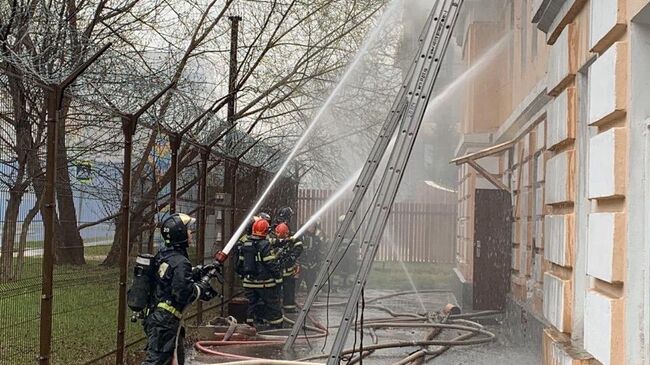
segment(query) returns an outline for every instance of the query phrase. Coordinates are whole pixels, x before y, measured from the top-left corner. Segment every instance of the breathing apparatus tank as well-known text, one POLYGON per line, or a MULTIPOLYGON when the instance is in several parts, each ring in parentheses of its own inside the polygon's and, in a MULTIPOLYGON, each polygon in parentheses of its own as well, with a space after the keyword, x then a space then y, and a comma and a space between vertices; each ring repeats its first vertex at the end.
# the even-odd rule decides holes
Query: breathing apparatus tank
POLYGON ((150 254, 139 254, 136 259, 132 284, 127 293, 127 303, 129 308, 136 313, 141 313, 152 304, 156 282, 155 275, 156 269, 157 269, 154 256, 150 254))
POLYGON ((245 277, 252 276, 257 274, 257 262, 256 258, 258 253, 258 251, 254 241, 249 240, 243 243, 240 249, 241 270, 241 274, 245 277))

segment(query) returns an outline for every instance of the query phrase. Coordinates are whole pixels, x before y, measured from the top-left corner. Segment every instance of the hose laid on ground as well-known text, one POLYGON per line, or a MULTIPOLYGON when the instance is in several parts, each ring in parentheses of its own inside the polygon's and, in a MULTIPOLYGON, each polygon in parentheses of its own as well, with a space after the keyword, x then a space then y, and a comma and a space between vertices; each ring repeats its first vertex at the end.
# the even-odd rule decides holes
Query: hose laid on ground
POLYGON ((416 294, 416 295, 420 294, 437 293, 451 293, 451 290, 439 289, 427 289, 429 290, 413 291, 405 291, 393 293, 388 294, 366 300, 366 304, 369 304, 378 301, 398 296, 411 295, 416 294))
MULTIPOLYGON (((453 324, 439 323, 431 323, 434 317, 430 314, 398 313, 384 306, 375 304, 366 307, 387 312, 392 317, 382 317, 364 320, 364 329, 369 329, 373 344, 362 349, 363 353, 350 361, 353 365, 377 350, 393 348, 412 347, 422 347, 422 349, 393 365, 407 364, 414 361, 422 361, 427 356, 437 356, 441 354, 452 346, 464 346, 482 344, 492 341, 496 336, 490 332, 485 330, 480 324, 463 319, 468 318, 481 317, 502 313, 497 311, 484 311, 480 312, 446 316, 444 320, 451 319, 453 324), (424 341, 398 341, 379 344, 375 330, 383 328, 433 328, 424 341), (435 336, 443 329, 453 329, 469 332, 450 340, 434 340, 430 338, 435 336), (429 346, 443 346, 433 351, 425 349, 429 346), (470 339, 480 334, 484 336, 477 339, 470 339), (422 321, 428 321, 428 323, 417 323, 422 321)), ((330 355, 319 355, 303 358, 296 361, 263 359, 217 351, 207 348, 211 346, 246 345, 279 345, 284 344, 287 336, 273 334, 287 329, 260 331, 258 335, 259 340, 249 341, 199 341, 194 345, 200 352, 237 360, 232 362, 224 363, 232 365, 277 364, 297 365, 306 364, 315 364, 304 361, 326 358, 330 355)), ((315 326, 305 326, 306 330, 316 332, 316 334, 303 336, 302 340, 321 338, 327 335, 328 329, 309 315, 310 320, 315 326)), ((370 299, 366 303, 372 303, 380 300, 398 296, 422 293, 449 292, 445 290, 424 290, 419 292, 413 291, 397 292, 370 299)), ((345 349, 341 355, 355 354, 359 349, 345 349)), ((343 305, 348 303, 346 302, 328 304, 332 306, 343 305)), ((293 324, 293 321, 285 317, 285 321, 293 324)), ((316 303, 317 307, 326 303, 316 303)))
POLYGON ((306 362, 285 360, 256 359, 251 360, 246 360, 229 362, 225 363, 221 363, 221 365, 325 365, 321 363, 306 362))
POLYGON ((473 318, 491 316, 500 314, 504 313, 502 311, 492 310, 488 310, 484 311, 474 312, 463 313, 465 314, 449 315, 450 320, 451 319, 460 319, 473 318))
MULTIPOLYGON (((392 293, 380 296, 366 300, 366 304, 368 304, 382 300, 398 296, 410 295, 417 294, 440 293, 449 293, 452 291, 444 289, 427 289, 429 290, 413 291, 404 291, 392 293)), ((347 305, 348 301, 344 301, 340 302, 329 303, 319 302, 313 303, 311 307, 314 308, 339 306, 343 306, 347 305)))
MULTIPOLYGON (((392 364, 393 365, 404 365, 408 364, 412 362, 420 361, 424 360, 425 356, 431 356, 435 357, 441 354, 451 348, 451 346, 444 346, 439 349, 434 351, 420 350, 410 355, 399 361, 392 364)), ((459 336, 451 340, 454 341, 462 341, 470 338, 476 335, 475 333, 468 333, 459 336)))
MULTIPOLYGON (((450 346, 442 346, 435 350, 428 350, 425 346, 420 350, 415 352, 401 360, 391 365, 404 365, 412 363, 414 365, 421 365, 437 357, 451 348, 450 346), (426 356, 430 356, 427 360, 426 356)), ((483 329, 484 327, 478 323, 462 319, 451 321, 455 324, 459 323, 483 329)), ((425 340, 432 340, 443 331, 439 328, 435 328, 426 336, 425 340)), ((474 337, 476 334, 472 332, 458 336, 452 340, 456 341, 460 341, 474 337)), ((448 323, 448 317, 444 317, 442 323, 448 323)))
MULTIPOLYGON (((480 334, 485 337, 477 339, 458 340, 400 341, 390 342, 370 345, 363 348, 364 351, 369 351, 393 348, 429 346, 464 346, 481 344, 489 342, 495 338, 494 334, 483 329, 468 326, 449 324, 427 323, 417 323, 413 324, 407 323, 384 323, 380 324, 364 324, 364 327, 371 328, 379 328, 383 327, 394 328, 432 328, 455 329, 469 332, 475 335, 480 334)), ((323 355, 316 355, 299 359, 301 361, 306 361, 319 359, 329 357, 328 353, 323 355)), ((358 349, 346 349, 340 355, 350 354, 358 351, 358 349)))
MULTIPOLYGON (((272 334, 290 329, 271 329, 258 332, 257 336, 258 340, 234 341, 223 340, 215 341, 196 341, 195 348, 199 351, 208 354, 233 359, 251 361, 266 361, 268 360, 249 356, 239 355, 213 350, 208 347, 214 347, 234 345, 282 345, 285 343, 287 336, 277 335, 272 334)), ((318 339, 327 336, 328 330, 319 322, 310 315, 308 317, 315 326, 305 326, 305 329, 317 333, 313 335, 300 336, 298 340, 318 339)), ((287 317, 283 317, 284 321, 293 324, 295 322, 287 317)))

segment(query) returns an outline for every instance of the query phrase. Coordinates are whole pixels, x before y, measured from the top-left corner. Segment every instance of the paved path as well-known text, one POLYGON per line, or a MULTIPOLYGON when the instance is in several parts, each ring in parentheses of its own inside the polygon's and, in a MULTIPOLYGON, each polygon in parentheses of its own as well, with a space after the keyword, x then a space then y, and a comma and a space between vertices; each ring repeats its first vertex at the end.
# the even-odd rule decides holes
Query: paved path
MULTIPOLYGON (((39 257, 43 256, 44 249, 40 248, 32 248, 30 249, 26 249, 25 252, 24 256, 27 257, 39 257)), ((103 246, 112 244, 112 240, 103 240, 101 241, 100 241, 84 243, 84 247, 103 246)), ((18 256, 18 252, 14 253, 14 257, 18 256)))

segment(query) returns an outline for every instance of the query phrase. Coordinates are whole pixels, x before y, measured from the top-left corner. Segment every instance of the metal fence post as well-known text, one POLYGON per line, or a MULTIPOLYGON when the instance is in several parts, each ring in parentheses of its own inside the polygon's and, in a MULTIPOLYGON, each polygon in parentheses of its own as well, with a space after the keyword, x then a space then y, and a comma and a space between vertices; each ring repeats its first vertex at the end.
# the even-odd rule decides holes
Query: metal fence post
MULTIPOLYGON (((238 206, 237 179, 238 163, 233 161, 225 161, 224 172, 224 192, 230 195, 230 201, 228 205, 230 210, 229 215, 229 225, 227 230, 227 234, 223 236, 224 238, 234 233, 237 229, 239 221, 238 220, 238 206)), ((234 286, 235 274, 234 269, 230 263, 232 261, 228 261, 224 266, 224 278, 225 282, 223 286, 223 297, 230 300, 234 292, 234 286)), ((226 222, 224 214, 224 225, 226 222)))
MULTIPOLYGON (((199 236, 197 242, 197 258, 198 264, 203 264, 205 256, 206 233, 207 213, 207 182, 209 150, 206 149, 201 151, 201 165, 200 169, 201 173, 199 187, 199 208, 198 212, 199 228, 199 236)), ((203 321, 202 314, 203 316, 203 303, 198 300, 197 311, 197 325, 200 325, 203 321)))
POLYGON ((132 115, 122 116, 122 128, 124 139, 124 151, 122 190, 121 215, 122 230, 121 234, 119 263, 120 269, 118 299, 118 318, 117 339, 116 364, 120 365, 124 364, 125 352, 126 309, 126 288, 128 273, 128 259, 130 235, 130 207, 131 185, 132 155, 132 151, 133 137, 138 119, 132 115))
POLYGON ((100 49, 79 66, 59 84, 49 85, 50 92, 47 104, 47 131, 46 154, 46 184, 44 194, 44 234, 42 272, 42 287, 39 338, 39 365, 49 365, 51 356, 52 324, 53 292, 54 250, 56 215, 56 196, 57 164, 56 160, 58 156, 57 146, 58 142, 58 124, 60 117, 60 112, 64 91, 110 47, 112 43, 108 43, 100 49))
POLYGON ((181 140, 179 134, 170 134, 169 138, 171 150, 171 164, 170 168, 172 172, 172 175, 170 185, 170 213, 176 213, 178 192, 177 193, 178 170, 178 151, 180 147, 181 140))
POLYGON ((50 365, 52 330, 53 280, 54 253, 56 198, 56 191, 55 187, 57 175, 57 143, 58 137, 57 126, 59 107, 62 97, 62 91, 59 85, 52 85, 49 94, 47 104, 46 183, 44 197, 44 210, 45 214, 44 221, 45 230, 44 235, 42 267, 42 291, 41 300, 39 365, 50 365))
POLYGON ((118 326, 116 340, 116 365, 122 365, 125 363, 126 348, 125 339, 127 306, 126 299, 128 272, 128 257, 130 245, 130 201, 132 188, 131 184, 133 137, 136 131, 139 118, 158 100, 175 85, 174 81, 156 95, 147 101, 138 111, 133 114, 121 114, 122 128, 124 139, 124 151, 121 211, 121 217, 123 229, 121 233, 119 263, 120 269, 118 293, 118 326))
POLYGON ((237 63, 238 41, 239 23, 243 18, 240 16, 230 16, 229 19, 231 22, 231 39, 229 69, 229 85, 228 89, 230 97, 228 101, 227 114, 227 122, 230 124, 234 123, 234 117, 236 110, 236 104, 237 98, 236 94, 237 84, 237 63))

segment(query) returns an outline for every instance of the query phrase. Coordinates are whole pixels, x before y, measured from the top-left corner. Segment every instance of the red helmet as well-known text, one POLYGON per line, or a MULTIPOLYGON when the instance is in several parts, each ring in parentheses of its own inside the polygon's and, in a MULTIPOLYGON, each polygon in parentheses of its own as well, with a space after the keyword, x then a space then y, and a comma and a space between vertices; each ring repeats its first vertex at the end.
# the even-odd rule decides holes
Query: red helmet
POLYGON ((281 223, 276 226, 275 231, 277 237, 282 239, 284 238, 288 238, 290 233, 289 227, 285 223, 281 223))
POLYGON ((252 229, 252 235, 261 237, 265 237, 266 236, 269 229, 269 222, 263 219, 260 219, 254 222, 252 229))

